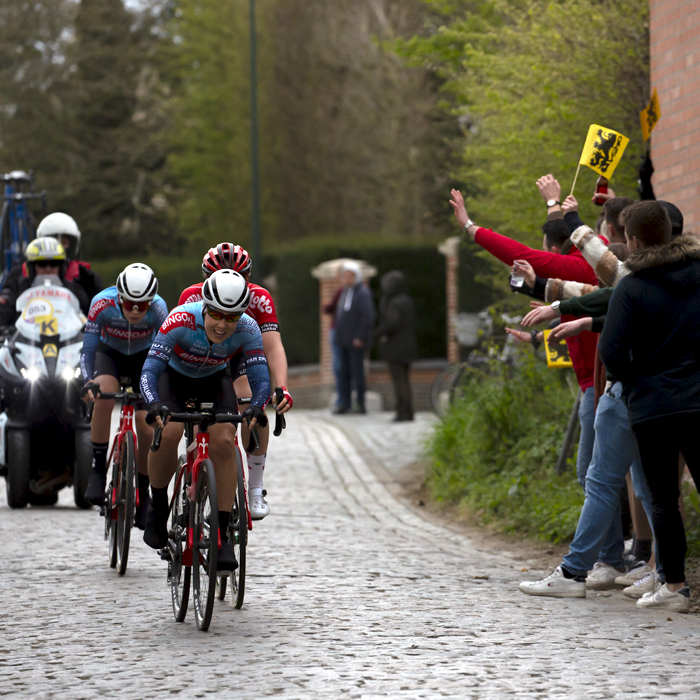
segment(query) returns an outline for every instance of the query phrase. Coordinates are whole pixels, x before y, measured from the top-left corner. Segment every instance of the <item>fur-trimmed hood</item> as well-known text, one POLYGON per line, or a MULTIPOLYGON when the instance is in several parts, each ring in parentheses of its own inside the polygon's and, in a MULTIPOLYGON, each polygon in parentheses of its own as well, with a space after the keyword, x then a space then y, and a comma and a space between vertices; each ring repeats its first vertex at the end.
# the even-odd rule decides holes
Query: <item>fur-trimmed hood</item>
POLYGON ((686 234, 677 237, 667 244, 645 248, 631 253, 625 265, 633 274, 652 268, 678 265, 682 263, 689 263, 700 259, 700 237, 690 234, 686 234))

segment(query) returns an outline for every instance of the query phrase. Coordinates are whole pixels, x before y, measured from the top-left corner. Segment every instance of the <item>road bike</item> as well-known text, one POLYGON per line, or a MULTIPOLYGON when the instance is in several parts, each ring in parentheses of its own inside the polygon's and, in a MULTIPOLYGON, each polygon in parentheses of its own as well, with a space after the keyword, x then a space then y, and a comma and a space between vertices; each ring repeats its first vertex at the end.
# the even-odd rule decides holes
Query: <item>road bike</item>
MULTIPOLYGON (((170 503, 170 523, 167 546, 160 552, 162 558, 168 562, 168 581, 170 585, 173 610, 176 621, 183 622, 187 613, 191 582, 196 625, 199 630, 206 631, 210 626, 217 586, 217 579, 225 574, 221 571, 217 576, 217 557, 221 542, 218 518, 218 505, 214 465, 209 458, 209 426, 216 423, 240 424, 245 418, 239 414, 214 411, 212 403, 188 402, 187 412, 169 414, 169 421, 185 423, 186 454, 180 456, 174 490, 170 503), (193 431, 198 425, 198 433, 193 431)), ((238 484, 235 500, 246 524, 251 527, 244 484, 242 479, 238 484)), ((156 427, 151 450, 155 451, 159 448, 163 428, 156 427)), ((235 449, 239 478, 242 471, 242 464, 236 435, 235 449)), ((257 442, 257 433, 254 429, 251 433, 257 442)))
MULTIPOLYGON (((107 485, 104 503, 99 513, 105 517, 104 537, 109 543, 109 559, 111 569, 116 567, 120 576, 124 575, 127 568, 131 531, 133 526, 135 511, 139 504, 140 497, 137 483, 138 475, 137 462, 138 444, 135 426, 135 404, 143 399, 141 394, 133 391, 129 377, 121 377, 120 382, 120 391, 115 393, 100 392, 99 398, 105 400, 120 400, 121 404, 118 432, 113 439, 107 462, 112 465, 111 478, 107 485)), ((90 402, 87 411, 87 421, 91 421, 94 402, 90 402)))
POLYGON ((4 189, 2 208, 0 215, 0 248, 2 252, 2 274, 0 274, 0 286, 4 285, 9 270, 14 266, 20 263, 27 245, 36 235, 34 224, 26 202, 30 200, 40 200, 42 204, 42 215, 45 216, 47 211, 47 203, 45 190, 35 194, 33 173, 16 170, 3 175, 4 189))

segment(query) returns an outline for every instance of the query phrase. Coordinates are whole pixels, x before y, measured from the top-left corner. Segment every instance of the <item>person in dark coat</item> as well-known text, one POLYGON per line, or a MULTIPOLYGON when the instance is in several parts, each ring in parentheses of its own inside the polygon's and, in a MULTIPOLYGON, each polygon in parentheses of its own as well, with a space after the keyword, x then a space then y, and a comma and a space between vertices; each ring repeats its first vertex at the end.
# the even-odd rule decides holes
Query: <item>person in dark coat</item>
POLYGON ((339 402, 333 413, 340 414, 347 413, 351 407, 351 392, 353 385, 357 395, 356 413, 366 413, 365 402, 364 356, 372 345, 374 318, 374 306, 371 291, 363 283, 361 268, 356 263, 348 262, 342 266, 342 280, 344 288, 339 298, 336 310, 334 342, 340 353, 340 393, 339 402))
POLYGON ((622 382, 631 427, 637 439, 643 469, 651 495, 654 532, 665 579, 664 586, 638 600, 638 607, 665 608, 687 613, 690 607, 689 590, 685 582, 684 560, 686 552, 686 540, 679 507, 678 454, 682 452, 695 483, 700 485, 700 448, 696 437, 700 428, 700 238, 689 233, 671 239, 671 219, 659 202, 643 201, 628 207, 623 214, 631 254, 625 264, 631 273, 620 281, 612 295, 599 345, 600 356, 609 372, 622 382))
POLYGON ((381 284, 383 294, 379 306, 379 323, 375 331, 378 341, 379 356, 387 362, 393 385, 396 404, 396 412, 395 421, 410 421, 414 419, 411 389, 409 378, 410 363, 417 357, 417 346, 414 302, 408 292, 405 277, 401 272, 395 270, 382 275, 381 284))

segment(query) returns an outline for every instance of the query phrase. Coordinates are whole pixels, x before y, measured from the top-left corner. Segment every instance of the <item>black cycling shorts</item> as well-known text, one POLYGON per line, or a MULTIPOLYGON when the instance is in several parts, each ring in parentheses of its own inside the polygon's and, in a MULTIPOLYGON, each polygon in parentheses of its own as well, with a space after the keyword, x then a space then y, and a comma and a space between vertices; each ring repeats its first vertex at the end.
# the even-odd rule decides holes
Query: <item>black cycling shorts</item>
POLYGON ((230 359, 230 365, 232 372, 234 381, 242 376, 246 376, 247 375, 245 358, 242 352, 238 352, 230 359))
POLYGON ((189 401, 194 399, 200 403, 214 403, 214 410, 238 413, 237 399, 233 386, 230 369, 228 368, 209 376, 196 378, 188 377, 168 366, 159 379, 158 391, 160 398, 172 412, 184 412, 189 401))
MULTIPOLYGON (((105 349, 97 349, 94 367, 94 377, 106 375, 115 377, 118 381, 123 377, 128 377, 131 381, 131 386, 134 392, 140 392, 140 380, 142 369, 148 354, 148 349, 132 355, 127 355, 104 346, 105 349)), ((135 406, 136 410, 145 410, 145 402, 138 402, 135 406)))

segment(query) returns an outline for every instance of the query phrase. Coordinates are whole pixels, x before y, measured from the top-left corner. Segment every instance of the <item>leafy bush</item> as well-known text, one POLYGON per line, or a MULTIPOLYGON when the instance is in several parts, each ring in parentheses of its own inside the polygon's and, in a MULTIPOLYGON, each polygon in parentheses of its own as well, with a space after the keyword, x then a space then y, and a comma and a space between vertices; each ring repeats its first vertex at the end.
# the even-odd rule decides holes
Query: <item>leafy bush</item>
POLYGON ((475 372, 465 386, 459 401, 442 420, 431 439, 428 484, 435 499, 439 502, 458 504, 472 517, 482 524, 494 522, 506 530, 554 541, 569 539, 574 534, 583 501, 583 492, 577 481, 571 459, 567 471, 560 477, 554 472, 573 400, 565 375, 570 371, 549 369, 526 348, 520 352, 515 368, 494 360, 488 373, 475 372))

